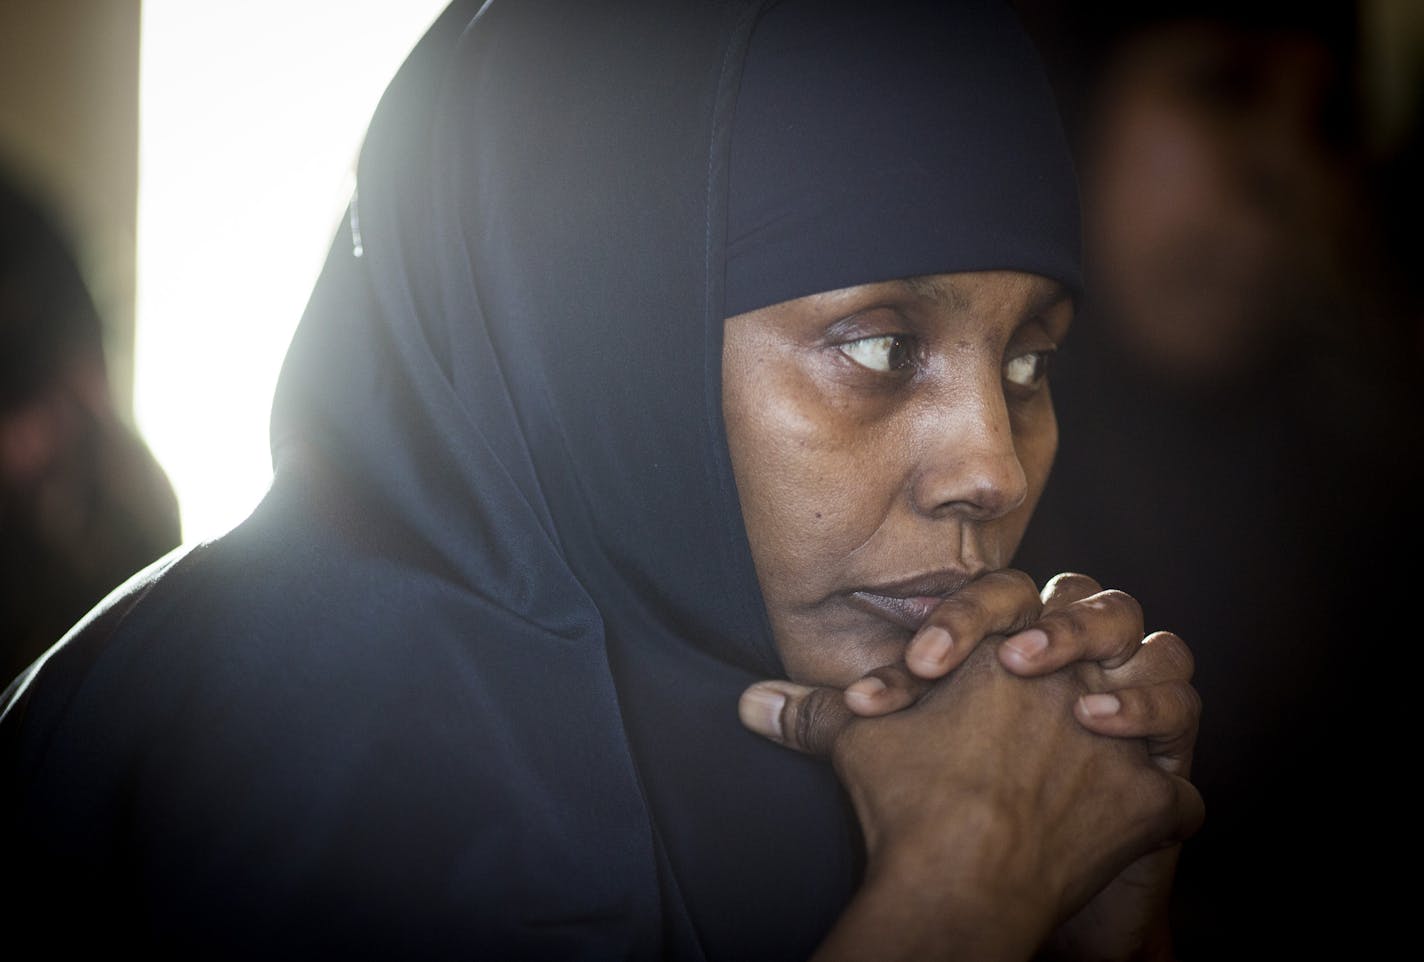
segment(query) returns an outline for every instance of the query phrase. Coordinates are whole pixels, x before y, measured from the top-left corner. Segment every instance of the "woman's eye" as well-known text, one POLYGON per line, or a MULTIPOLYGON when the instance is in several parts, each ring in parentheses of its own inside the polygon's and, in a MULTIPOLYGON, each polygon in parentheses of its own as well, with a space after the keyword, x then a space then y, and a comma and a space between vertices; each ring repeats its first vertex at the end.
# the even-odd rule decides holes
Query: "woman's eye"
POLYGON ((911 362, 911 338, 901 335, 881 335, 862 338, 842 344, 839 349, 854 362, 870 370, 887 373, 900 370, 911 362))
POLYGON ((1039 387, 1047 376, 1051 351, 1045 350, 1019 355, 1009 360, 1004 367, 1004 376, 1007 381, 1020 387, 1032 389, 1039 387))

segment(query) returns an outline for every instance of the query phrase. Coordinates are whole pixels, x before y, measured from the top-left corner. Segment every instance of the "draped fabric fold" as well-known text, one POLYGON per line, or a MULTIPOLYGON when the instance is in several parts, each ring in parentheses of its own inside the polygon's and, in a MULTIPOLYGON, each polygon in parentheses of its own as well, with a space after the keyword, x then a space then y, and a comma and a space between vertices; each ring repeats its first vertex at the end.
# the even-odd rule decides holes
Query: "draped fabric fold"
MULTIPOLYGON (((855 890, 861 854, 855 822, 830 767, 747 734, 737 722, 736 699, 749 682, 781 672, 750 557, 722 425, 720 385, 729 183, 742 68, 764 4, 753 0, 496 0, 453 3, 410 57, 378 108, 361 154, 350 230, 340 231, 291 346, 271 419, 276 480, 264 501, 238 529, 140 576, 7 692, 0 729, 6 831, 21 841, 5 872, 27 891, 19 904, 62 942, 86 937, 63 922, 83 911, 108 943, 149 945, 155 954, 231 957, 794 958, 807 956, 855 890)), ((1009 22, 999 5, 974 2, 943 13, 1009 22)))

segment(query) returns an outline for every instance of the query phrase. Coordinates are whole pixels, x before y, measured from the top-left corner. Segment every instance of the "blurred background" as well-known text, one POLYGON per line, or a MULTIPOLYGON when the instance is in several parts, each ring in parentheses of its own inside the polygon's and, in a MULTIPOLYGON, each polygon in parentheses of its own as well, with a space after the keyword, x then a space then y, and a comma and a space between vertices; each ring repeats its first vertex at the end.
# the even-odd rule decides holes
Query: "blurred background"
MULTIPOLYGON (((1184 855, 1176 908, 1184 958, 1359 954, 1401 901, 1379 870, 1409 815, 1394 784, 1415 668, 1407 605, 1419 542, 1420 363, 1424 360, 1424 197, 1424 1, 1086 3, 1015 0, 1056 84, 1082 180, 1090 293, 1052 375, 1063 440, 1053 478, 1017 563, 1042 579, 1061 569, 1082 570, 1141 599, 1152 627, 1171 626, 1193 645, 1205 708, 1195 776, 1208 802, 1209 822, 1184 855)), ((11 677, 123 578, 175 545, 216 537, 246 516, 269 482, 266 417, 280 360, 352 187, 352 165, 367 119, 392 72, 442 5, 441 0, 0 0, 0 634, 0 671, 11 677)))
POLYGON ((1088 293, 1050 378, 1062 434, 1055 470, 1015 563, 1040 579, 1078 569, 1139 599, 1151 630, 1169 627, 1192 645, 1203 712, 1192 777, 1207 802, 1207 824, 1183 849, 1175 903, 1179 954, 1191 959, 1369 957, 1386 954, 1408 919, 1402 890, 1388 880, 1415 813, 1396 788, 1400 746, 1419 677, 1408 602, 1420 567, 1421 363, 1424 357, 1421 112, 1424 95, 1424 3, 1413 0, 1302 3, 1202 0, 1124 4, 1018 0, 1058 88, 1081 179, 1088 293))
POLYGON ((443 6, 442 0, 145 0, 0 0, 0 427, 0 672, 7 681, 128 575, 175 546, 218 536, 246 516, 268 485, 267 415, 280 361, 354 185, 354 159, 370 113, 403 57, 443 6))

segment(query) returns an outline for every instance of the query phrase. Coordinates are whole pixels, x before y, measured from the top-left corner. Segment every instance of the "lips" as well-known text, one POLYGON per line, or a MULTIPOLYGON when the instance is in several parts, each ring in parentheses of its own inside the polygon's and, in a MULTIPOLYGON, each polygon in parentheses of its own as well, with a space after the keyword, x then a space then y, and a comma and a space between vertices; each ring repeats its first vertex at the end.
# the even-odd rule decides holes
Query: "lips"
POLYGON ((945 569, 939 571, 855 590, 847 596, 854 606, 912 632, 918 631, 934 609, 947 597, 958 591, 975 576, 958 569, 945 569))

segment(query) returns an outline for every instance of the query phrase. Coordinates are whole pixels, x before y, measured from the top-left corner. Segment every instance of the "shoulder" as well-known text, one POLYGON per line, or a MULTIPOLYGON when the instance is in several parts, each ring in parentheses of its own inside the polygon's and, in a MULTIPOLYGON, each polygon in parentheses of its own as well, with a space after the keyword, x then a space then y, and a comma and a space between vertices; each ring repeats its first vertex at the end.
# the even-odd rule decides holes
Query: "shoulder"
MULTIPOLYGON (((501 932, 524 932, 521 915, 618 918, 612 907, 650 883, 646 818, 623 740, 616 702, 590 680, 602 648, 542 637, 536 628, 506 615, 358 520, 337 525, 315 513, 265 509, 223 539, 171 555, 129 580, 11 686, 0 709, 0 801, 10 839, 23 841, 10 866, 43 887, 63 886, 73 905, 100 906, 125 895, 145 901, 144 912, 207 936, 240 917, 265 918, 275 940, 330 918, 332 907, 369 914, 368 936, 377 942, 419 929, 486 945, 501 932)), ((308 932, 325 945, 362 928, 308 932)))

